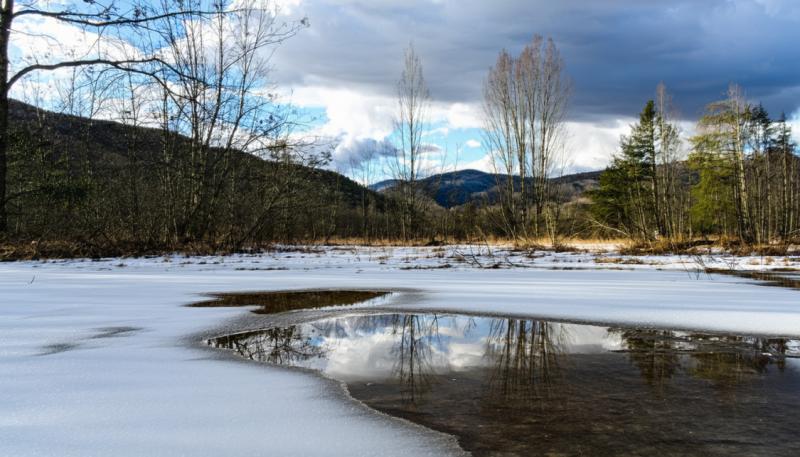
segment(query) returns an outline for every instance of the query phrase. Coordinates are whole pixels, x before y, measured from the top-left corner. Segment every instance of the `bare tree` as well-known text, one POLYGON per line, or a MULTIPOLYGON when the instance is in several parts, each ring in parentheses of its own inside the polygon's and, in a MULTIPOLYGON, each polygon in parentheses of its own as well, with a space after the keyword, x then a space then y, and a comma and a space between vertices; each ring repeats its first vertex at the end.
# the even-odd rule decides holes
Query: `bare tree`
POLYGON ((550 225, 553 195, 550 183, 553 172, 565 158, 564 154, 564 124, 570 89, 564 70, 564 63, 553 41, 536 36, 522 51, 518 58, 505 51, 501 52, 484 85, 484 106, 485 139, 491 150, 495 170, 504 172, 505 178, 498 181, 503 219, 507 234, 513 237, 539 235, 544 224, 550 225))
POLYGON ((654 173, 654 181, 653 192, 657 216, 657 224, 662 235, 672 238, 684 231, 685 225, 681 216, 685 203, 682 199, 684 193, 680 187, 678 163, 681 158, 681 149, 680 128, 675 120, 677 117, 671 95, 667 92, 666 85, 662 82, 657 85, 655 105, 657 115, 655 124, 654 173))
MULTIPOLYGON (((164 42, 170 43, 165 55, 177 71, 170 74, 168 101, 175 120, 173 127, 190 139, 189 163, 187 168, 189 188, 184 195, 182 216, 177 223, 178 236, 200 239, 208 235, 212 220, 217 213, 224 188, 229 185, 232 168, 232 155, 242 151, 265 154, 279 162, 287 157, 281 155, 290 150, 286 135, 289 120, 276 109, 269 96, 260 95, 256 92, 270 90, 269 59, 271 47, 294 35, 303 24, 288 24, 279 20, 276 7, 266 0, 247 0, 236 5, 235 11, 221 6, 213 14, 189 19, 178 17, 165 21, 160 33, 164 42)), ((190 10, 199 8, 190 2, 182 5, 190 10)))
POLYGON ((492 164, 496 177, 499 194, 501 224, 503 225, 507 235, 516 238, 518 226, 515 194, 515 174, 523 174, 524 166, 520 164, 520 149, 520 140, 524 140, 524 135, 519 135, 520 126, 517 114, 518 109, 514 73, 515 60, 504 49, 499 55, 484 84, 484 98, 483 102, 484 118, 484 136, 491 153, 492 164))
POLYGON ((397 90, 398 110, 395 125, 399 146, 396 150, 393 172, 399 186, 402 207, 401 228, 402 238, 407 239, 412 236, 416 228, 418 207, 418 181, 423 170, 422 156, 426 152, 422 140, 424 132, 427 128, 430 95, 424 78, 422 63, 413 46, 409 45, 405 52, 404 66, 397 90))
MULTIPOLYGON (((538 115, 533 116, 539 118, 538 155, 535 149, 532 155, 534 192, 535 218, 533 222, 535 236, 539 236, 543 217, 546 225, 554 226, 560 204, 557 200, 551 185, 551 178, 555 172, 563 172, 564 167, 569 160, 566 149, 564 125, 571 89, 570 84, 565 73, 563 59, 551 38, 540 49, 541 70, 536 74, 540 79, 540 93, 534 106, 538 106, 538 115)), ((532 137, 531 144, 536 147, 536 138, 532 137)), ((538 124, 534 122, 532 127, 538 124)))

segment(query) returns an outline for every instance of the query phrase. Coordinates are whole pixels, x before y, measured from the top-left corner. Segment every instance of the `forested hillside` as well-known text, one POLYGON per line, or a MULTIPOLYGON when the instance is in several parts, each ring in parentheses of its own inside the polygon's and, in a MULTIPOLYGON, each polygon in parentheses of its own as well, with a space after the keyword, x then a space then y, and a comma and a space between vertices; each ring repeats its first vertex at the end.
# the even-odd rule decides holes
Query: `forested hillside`
POLYGON ((355 236, 362 232, 358 216, 363 208, 382 213, 388 208, 384 197, 337 173, 316 167, 314 162, 301 163, 281 157, 282 150, 275 150, 266 158, 232 149, 211 148, 204 164, 192 157, 190 138, 158 130, 47 112, 19 102, 12 102, 11 118, 12 138, 9 170, 12 184, 9 197, 12 232, 30 241, 72 241, 88 253, 156 251, 195 244, 224 249, 238 249, 253 243, 272 241, 324 240, 332 236, 355 236))

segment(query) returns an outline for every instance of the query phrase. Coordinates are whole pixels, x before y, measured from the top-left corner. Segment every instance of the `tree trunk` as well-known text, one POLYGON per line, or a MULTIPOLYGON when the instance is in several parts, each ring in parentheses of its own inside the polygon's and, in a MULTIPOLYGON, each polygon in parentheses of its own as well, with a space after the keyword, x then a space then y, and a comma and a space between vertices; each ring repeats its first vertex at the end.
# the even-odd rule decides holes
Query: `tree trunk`
POLYGON ((8 50, 14 3, 13 0, 4 0, 0 13, 0 233, 8 232, 7 193, 9 130, 8 120, 9 102, 8 72, 9 62, 8 50))

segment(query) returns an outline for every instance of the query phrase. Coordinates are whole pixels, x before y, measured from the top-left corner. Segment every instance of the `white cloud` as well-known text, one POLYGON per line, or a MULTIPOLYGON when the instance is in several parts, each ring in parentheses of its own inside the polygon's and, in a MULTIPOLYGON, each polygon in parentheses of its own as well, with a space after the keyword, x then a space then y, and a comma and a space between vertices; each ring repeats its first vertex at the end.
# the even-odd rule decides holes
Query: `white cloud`
POLYGON ((466 141, 465 146, 469 148, 476 149, 481 147, 481 143, 477 140, 473 139, 470 139, 466 141))
POLYGON ((356 138, 370 138, 378 140, 385 138, 394 130, 394 113, 395 101, 390 97, 347 88, 318 86, 300 86, 285 100, 297 106, 307 108, 320 108, 324 109, 327 120, 324 125, 317 129, 319 134, 334 137, 344 135, 356 138))
POLYGON ((435 103, 431 113, 434 120, 444 120, 450 128, 455 129, 481 128, 483 126, 481 110, 475 103, 457 103, 435 103))
POLYGON ((566 122, 568 148, 567 149, 570 163, 567 167, 572 170, 594 170, 604 168, 610 161, 613 155, 618 149, 620 136, 629 132, 630 125, 636 121, 632 118, 623 118, 601 123, 583 122, 566 122))
POLYGON ((495 173, 495 167, 492 160, 491 156, 488 152, 484 157, 473 161, 458 165, 458 169, 472 169, 482 171, 488 173, 495 173))
POLYGON ((335 148, 332 155, 333 167, 341 172, 348 174, 358 172, 372 172, 376 170, 366 170, 362 169, 362 165, 369 162, 376 162, 384 158, 391 157, 395 157, 396 151, 396 147, 386 140, 377 140, 370 138, 362 138, 344 137, 339 142, 335 148))

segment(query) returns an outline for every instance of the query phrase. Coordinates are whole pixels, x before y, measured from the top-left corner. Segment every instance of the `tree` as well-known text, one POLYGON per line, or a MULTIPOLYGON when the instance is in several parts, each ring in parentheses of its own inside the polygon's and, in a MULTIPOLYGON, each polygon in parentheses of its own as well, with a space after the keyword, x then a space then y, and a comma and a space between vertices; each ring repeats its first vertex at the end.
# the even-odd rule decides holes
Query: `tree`
POLYGON ((748 124, 751 118, 751 108, 744 98, 741 88, 735 84, 731 84, 728 90, 728 97, 724 100, 711 103, 706 108, 706 113, 698 123, 698 134, 692 140, 695 147, 701 154, 710 155, 716 160, 720 159, 728 162, 733 169, 733 194, 736 219, 736 233, 738 238, 748 243, 755 241, 749 201, 749 190, 746 169, 745 151, 747 144, 747 136, 748 124))
POLYGON ((484 102, 483 100, 485 140, 490 149, 499 195, 501 223, 507 235, 516 238, 519 225, 515 194, 518 186, 514 175, 525 175, 524 168, 525 160, 523 154, 527 152, 523 146, 526 137, 521 134, 522 124, 518 117, 519 108, 514 79, 515 59, 503 49, 498 56, 495 66, 491 68, 484 84, 484 102))
POLYGON ((714 137, 700 136, 692 139, 692 146, 693 150, 689 157, 688 163, 689 169, 697 173, 697 181, 692 185, 691 192, 692 202, 690 213, 693 230, 703 235, 714 234, 727 234, 736 230, 737 224, 734 195, 735 179, 735 170, 731 161, 719 152, 719 145, 714 137))
POLYGON ((620 143, 620 153, 613 158, 612 163, 601 176, 599 187, 591 194, 593 202, 593 214, 598 222, 605 227, 615 227, 630 237, 651 241, 662 233, 658 203, 660 198, 658 188, 656 155, 657 127, 660 121, 656 110, 654 100, 649 100, 643 109, 638 123, 632 126, 630 135, 622 137, 620 143))
POLYGON ((796 225, 795 221, 796 215, 797 193, 796 188, 797 170, 795 152, 798 146, 792 139, 791 129, 787 124, 785 114, 782 113, 776 124, 774 131, 775 135, 771 140, 770 150, 780 158, 781 171, 780 212, 780 234, 782 239, 787 240, 794 233, 796 225))
POLYGON ((402 237, 407 240, 417 227, 417 215, 419 203, 417 183, 423 170, 422 156, 426 151, 422 140, 424 131, 427 127, 430 96, 424 77, 422 63, 413 46, 409 45, 404 54, 404 67, 397 88, 398 109, 395 127, 399 144, 395 151, 395 160, 393 166, 394 175, 398 182, 402 207, 401 224, 402 237))
POLYGON ((656 203, 660 234, 669 238, 675 238, 685 234, 686 226, 685 222, 686 216, 687 199, 685 190, 680 181, 683 169, 680 162, 682 158, 681 147, 680 129, 676 121, 677 115, 673 106, 671 96, 667 91, 666 86, 663 82, 657 86, 655 104, 656 113, 655 132, 655 157, 653 162, 654 170, 654 198, 656 203))
POLYGON ((747 148, 751 153, 751 158, 748 164, 751 171, 752 190, 751 215, 754 235, 756 242, 768 241, 774 237, 774 215, 771 162, 770 150, 773 134, 773 123, 768 113, 760 103, 750 109, 746 135, 747 141, 747 148))
POLYGON ((565 157, 559 155, 564 150, 563 135, 564 119, 570 91, 561 56, 553 41, 536 35, 516 58, 504 50, 500 53, 485 82, 483 102, 485 139, 491 150, 495 171, 504 177, 497 177, 500 194, 502 224, 508 236, 538 236, 547 217, 553 217, 545 213, 555 201, 550 179, 554 170, 565 157))

